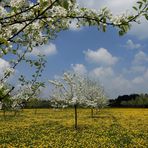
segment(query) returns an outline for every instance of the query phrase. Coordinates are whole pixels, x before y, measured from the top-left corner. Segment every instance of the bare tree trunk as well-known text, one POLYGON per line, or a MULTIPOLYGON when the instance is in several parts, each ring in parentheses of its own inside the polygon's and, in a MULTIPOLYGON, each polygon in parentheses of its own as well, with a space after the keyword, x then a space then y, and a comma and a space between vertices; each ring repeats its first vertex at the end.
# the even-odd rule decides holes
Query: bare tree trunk
POLYGON ((77 104, 74 105, 75 113, 75 128, 77 131, 77 104))
POLYGON ((6 112, 4 108, 3 113, 4 120, 6 120, 6 112))
POLYGON ((91 108, 91 116, 93 119, 93 108, 91 108))

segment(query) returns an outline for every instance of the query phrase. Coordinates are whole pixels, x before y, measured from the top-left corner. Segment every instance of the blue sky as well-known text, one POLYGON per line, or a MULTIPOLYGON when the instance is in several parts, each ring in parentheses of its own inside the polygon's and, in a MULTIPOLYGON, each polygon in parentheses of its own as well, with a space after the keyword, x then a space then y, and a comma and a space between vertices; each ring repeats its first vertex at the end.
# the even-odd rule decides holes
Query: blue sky
POLYGON ((49 55, 48 59, 47 68, 44 76, 52 79, 55 75, 59 75, 63 73, 63 71, 70 70, 79 71, 77 72, 85 73, 100 80, 101 84, 105 87, 107 94, 111 97, 115 97, 119 95, 125 94, 136 93, 145 93, 147 92, 148 68, 148 53, 147 49, 148 47, 147 42, 147 38, 142 40, 137 37, 133 35, 126 34, 125 36, 121 37, 118 35, 117 30, 109 27, 107 33, 98 32, 97 28, 93 27, 87 27, 77 31, 66 31, 59 34, 57 38, 52 44, 56 45, 57 51, 55 55, 49 55))
MULTIPOLYGON (((50 41, 47 45, 36 48, 36 52, 31 54, 35 54, 41 50, 46 54, 47 62, 45 71, 44 71, 42 79, 46 81, 49 79, 54 79, 55 76, 60 75, 67 70, 73 70, 80 73, 86 73, 92 77, 100 80, 100 82, 104 87, 109 97, 112 98, 116 97, 119 95, 134 93, 148 93, 148 54, 148 28, 147 30, 148 23, 142 19, 140 25, 133 24, 131 31, 124 36, 120 37, 116 29, 111 27, 108 28, 106 33, 98 31, 96 27, 88 27, 77 29, 73 25, 70 30, 61 32, 59 33, 57 38, 53 41, 50 41)), ((126 0, 124 2, 120 0, 114 0, 110 1, 106 0, 101 2, 96 0, 92 0, 88 1, 84 0, 78 0, 79 6, 85 6, 91 8, 96 9, 101 6, 107 5, 115 13, 121 13, 127 9, 131 10, 131 8, 135 1, 129 2, 126 0)), ((26 66, 22 64, 17 69, 17 73, 23 73, 28 75, 28 71, 26 71, 26 66)), ((48 88, 46 88, 43 93, 45 97, 49 92, 48 88)), ((1 64, 0 68, 3 68, 1 64)), ((0 60, 1 63, 4 61, 0 60)))

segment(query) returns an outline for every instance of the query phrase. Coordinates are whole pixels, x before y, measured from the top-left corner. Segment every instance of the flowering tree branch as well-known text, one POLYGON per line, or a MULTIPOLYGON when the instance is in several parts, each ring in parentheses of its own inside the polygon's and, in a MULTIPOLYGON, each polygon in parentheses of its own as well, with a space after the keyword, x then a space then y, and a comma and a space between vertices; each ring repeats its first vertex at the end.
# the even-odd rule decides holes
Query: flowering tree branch
POLYGON ((0 10, 0 47, 4 54, 8 54, 6 53, 5 48, 11 45, 13 47, 21 41, 22 41, 22 44, 25 43, 23 46, 31 46, 31 47, 45 43, 55 35, 62 30, 68 29, 70 24, 71 20, 77 19, 77 25, 78 27, 87 25, 92 26, 94 25, 105 32, 108 25, 110 25, 119 28, 119 34, 122 35, 127 32, 130 28, 132 22, 136 21, 140 16, 144 15, 147 20, 148 16, 148 10, 147 8, 148 4, 148 0, 139 0, 137 3, 137 7, 132 7, 136 10, 137 14, 133 15, 126 15, 124 14, 120 16, 113 16, 111 12, 106 8, 101 9, 100 11, 96 11, 85 8, 80 8, 77 6, 75 1, 71 0, 49 0, 51 1, 44 0, 40 0, 36 3, 32 3, 27 0, 21 1, 23 0, 11 0, 10 2, 6 2, 3 0, 1 1, 0 10), (5 6, 10 6, 6 10, 5 6))

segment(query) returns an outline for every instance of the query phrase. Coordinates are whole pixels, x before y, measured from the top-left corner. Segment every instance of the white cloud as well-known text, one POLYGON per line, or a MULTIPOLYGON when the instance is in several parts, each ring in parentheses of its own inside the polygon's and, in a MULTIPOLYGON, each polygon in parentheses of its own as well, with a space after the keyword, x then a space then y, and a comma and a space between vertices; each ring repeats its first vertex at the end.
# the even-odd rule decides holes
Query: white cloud
POLYGON ((88 50, 84 52, 85 56, 88 61, 102 65, 106 65, 110 66, 115 64, 118 60, 118 58, 111 55, 107 50, 108 49, 102 48, 99 49, 95 51, 88 49, 88 50))
POLYGON ((4 72, 7 68, 10 68, 10 66, 9 62, 8 62, 5 60, 1 58, 0 59, 0 76, 2 76, 4 72))
POLYGON ((110 78, 114 76, 114 72, 112 68, 110 67, 98 67, 94 69, 90 72, 90 74, 92 77, 96 77, 103 80, 103 79, 110 78))
POLYGON ((125 47, 128 49, 137 49, 141 48, 141 45, 139 44, 134 43, 133 41, 129 39, 126 43, 125 47))
POLYGON ((83 74, 82 75, 87 73, 87 71, 86 67, 82 64, 77 64, 73 65, 72 63, 71 67, 72 66, 73 71, 79 74, 83 74))
POLYGON ((37 47, 36 46, 30 54, 33 55, 40 55, 38 54, 47 55, 45 56, 53 55, 57 53, 56 45, 51 43, 49 44, 37 47))
POLYGON ((140 51, 135 55, 134 59, 133 64, 144 64, 142 63, 148 62, 148 55, 142 51, 140 51))
POLYGON ((148 84, 148 69, 143 72, 144 73, 139 73, 138 75, 131 77, 130 78, 125 76, 121 71, 117 72, 116 73, 112 67, 98 67, 94 69, 92 69, 89 73, 89 75, 94 78, 94 77, 98 79, 99 79, 100 82, 104 87, 106 91, 109 96, 109 97, 114 98, 118 96, 118 95, 122 95, 134 93, 145 93, 147 92, 148 84))
POLYGON ((114 90, 116 91, 117 89, 117 94, 124 94, 139 93, 147 93, 148 83, 147 84, 148 80, 148 68, 144 73, 140 73, 140 74, 134 77, 134 76, 131 78, 127 78, 123 76, 122 77, 114 78, 112 80, 112 84, 114 84, 113 88, 115 88, 114 90))
POLYGON ((130 81, 123 76, 121 75, 115 77, 111 80, 111 84, 114 90, 118 90, 120 93, 124 94, 130 92, 132 87, 130 81))
POLYGON ((141 77, 139 76, 135 78, 131 81, 135 84, 138 85, 138 84, 142 84, 144 81, 145 80, 141 77))
POLYGON ((6 60, 5 60, 1 58, 0 59, 0 68, 1 70, 5 70, 6 68, 10 67, 9 61, 8 63, 6 60))
POLYGON ((135 65, 137 66, 132 66, 131 69, 131 71, 136 73, 139 72, 137 73, 142 73, 146 71, 146 67, 141 65, 135 65))
POLYGON ((148 32, 147 25, 148 27, 148 22, 145 18, 141 18, 140 20, 140 24, 134 23, 132 24, 132 28, 131 29, 128 33, 128 34, 133 35, 142 40, 143 39, 147 39, 148 37, 148 32))
POLYGON ((89 7, 87 8, 97 9, 97 10, 103 7, 107 7, 106 6, 110 9, 115 13, 121 13, 131 9, 133 5, 134 5, 137 0, 131 0, 133 1, 126 0, 122 1, 124 0, 105 0, 101 1, 93 0, 77 0, 78 4, 83 7, 89 7))
POLYGON ((132 93, 132 89, 131 91, 132 85, 128 79, 124 78, 124 76, 123 76, 119 73, 115 73, 112 67, 106 67, 108 68, 102 67, 98 68, 93 69, 90 73, 90 76, 98 78, 101 84, 104 86, 105 90, 110 97, 113 98, 117 97, 119 95, 132 93))
POLYGON ((144 78, 147 79, 148 82, 148 68, 144 74, 144 78))
POLYGON ((135 88, 141 93, 145 91, 146 93, 147 91, 148 85, 147 81, 148 83, 148 68, 144 73, 134 78, 133 77, 132 84, 133 84, 133 88, 135 88))

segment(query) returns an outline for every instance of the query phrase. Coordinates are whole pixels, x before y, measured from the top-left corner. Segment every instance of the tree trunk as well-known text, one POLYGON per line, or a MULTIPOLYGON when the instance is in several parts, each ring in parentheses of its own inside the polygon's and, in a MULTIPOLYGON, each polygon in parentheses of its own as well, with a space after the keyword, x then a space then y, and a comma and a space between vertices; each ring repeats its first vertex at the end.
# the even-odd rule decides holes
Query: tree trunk
POLYGON ((75 111, 75 128, 77 131, 77 105, 75 103, 74 107, 75 111))
POLYGON ((4 108, 3 113, 4 120, 6 120, 6 112, 4 108))
POLYGON ((91 108, 91 116, 93 119, 93 108, 91 108))

